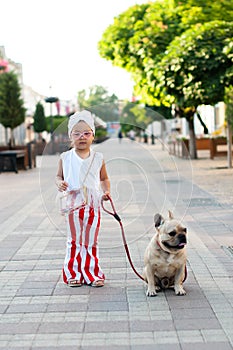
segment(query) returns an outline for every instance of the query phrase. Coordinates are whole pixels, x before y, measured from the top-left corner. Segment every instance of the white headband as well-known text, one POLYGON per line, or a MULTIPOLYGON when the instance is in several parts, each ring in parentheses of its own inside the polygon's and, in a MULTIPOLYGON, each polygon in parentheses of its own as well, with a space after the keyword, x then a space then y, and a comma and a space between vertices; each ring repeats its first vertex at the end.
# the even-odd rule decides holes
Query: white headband
POLYGON ((94 134, 95 134, 95 130, 94 119, 92 116, 91 112, 90 112, 86 110, 82 110, 84 111, 74 113, 74 114, 69 117, 68 128, 68 134, 70 138, 73 127, 80 121, 83 121, 90 127, 94 134))

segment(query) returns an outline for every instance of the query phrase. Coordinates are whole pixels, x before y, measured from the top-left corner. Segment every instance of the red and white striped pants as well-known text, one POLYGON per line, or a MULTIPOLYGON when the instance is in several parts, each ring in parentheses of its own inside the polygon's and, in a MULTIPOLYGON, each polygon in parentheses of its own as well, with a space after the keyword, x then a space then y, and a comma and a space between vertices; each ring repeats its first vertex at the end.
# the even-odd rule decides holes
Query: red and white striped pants
POLYGON ((92 208, 87 206, 78 210, 77 210, 66 216, 67 232, 67 238, 66 255, 63 270, 63 280, 66 284, 69 279, 79 280, 84 283, 89 284, 97 280, 104 280, 105 278, 99 264, 99 258, 98 243, 97 243, 100 224, 100 208, 92 208))

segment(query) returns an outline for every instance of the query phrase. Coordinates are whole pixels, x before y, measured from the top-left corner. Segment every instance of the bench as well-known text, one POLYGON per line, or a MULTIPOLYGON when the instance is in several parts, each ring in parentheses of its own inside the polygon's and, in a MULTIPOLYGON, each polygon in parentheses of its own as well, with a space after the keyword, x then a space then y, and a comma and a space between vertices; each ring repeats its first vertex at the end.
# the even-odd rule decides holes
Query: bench
POLYGON ((214 159, 216 157, 220 157, 227 156, 227 142, 226 138, 222 138, 221 137, 213 139, 210 145, 210 159, 214 159))
MULTIPOLYGON (((214 159, 216 157, 226 157, 227 155, 227 139, 224 137, 219 137, 215 138, 196 138, 196 147, 197 151, 205 150, 209 151, 209 155, 210 159, 214 159)), ((175 139, 177 140, 170 141, 168 145, 169 147, 169 153, 176 156, 184 158, 189 158, 189 141, 186 139, 175 139)))
POLYGON ((25 170, 24 162, 25 156, 25 151, 19 150, 6 150, 4 151, 0 151, 0 172, 13 171, 16 173, 18 173, 18 166, 17 162, 19 161, 23 166, 25 170))

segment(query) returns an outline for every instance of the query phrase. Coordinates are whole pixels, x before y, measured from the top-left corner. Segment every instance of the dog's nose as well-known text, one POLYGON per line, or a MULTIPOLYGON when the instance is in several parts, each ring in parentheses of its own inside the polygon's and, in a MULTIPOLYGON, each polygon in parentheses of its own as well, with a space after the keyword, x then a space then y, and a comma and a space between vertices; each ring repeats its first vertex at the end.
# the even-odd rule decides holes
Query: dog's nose
POLYGON ((182 243, 187 243, 186 235, 182 234, 180 234, 179 233, 178 238, 181 244, 182 243))

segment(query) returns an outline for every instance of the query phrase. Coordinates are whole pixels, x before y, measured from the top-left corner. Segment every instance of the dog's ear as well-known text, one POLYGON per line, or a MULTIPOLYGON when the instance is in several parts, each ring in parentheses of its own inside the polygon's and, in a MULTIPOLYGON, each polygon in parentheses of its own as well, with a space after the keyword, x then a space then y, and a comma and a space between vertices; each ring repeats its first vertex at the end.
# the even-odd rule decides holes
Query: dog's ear
POLYGON ((174 219, 174 217, 173 213, 169 210, 168 213, 169 213, 169 217, 170 221, 172 219, 174 219))
POLYGON ((159 227, 163 222, 164 220, 161 214, 157 213, 156 215, 155 213, 154 219, 155 227, 159 227))

